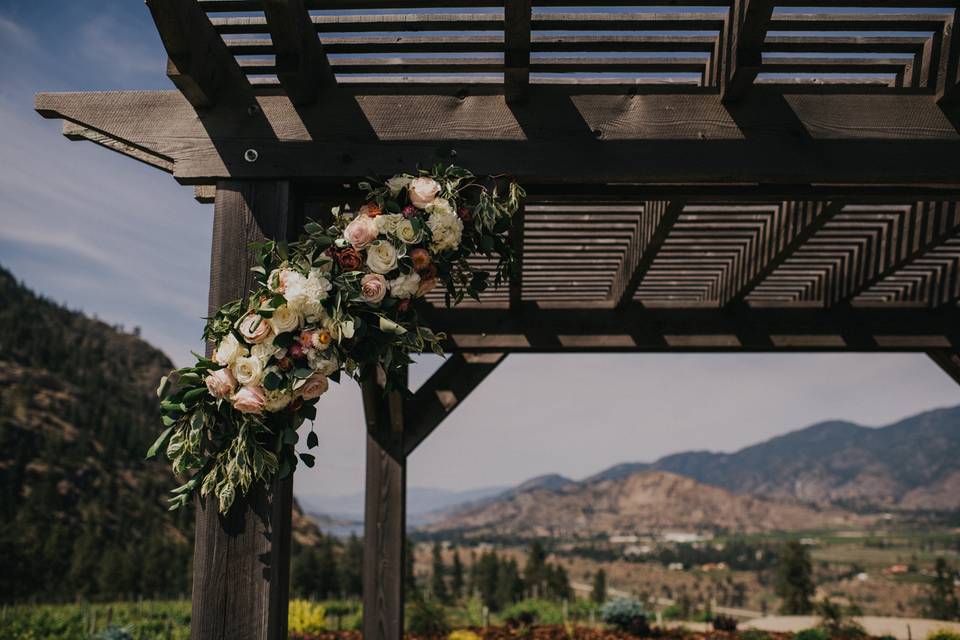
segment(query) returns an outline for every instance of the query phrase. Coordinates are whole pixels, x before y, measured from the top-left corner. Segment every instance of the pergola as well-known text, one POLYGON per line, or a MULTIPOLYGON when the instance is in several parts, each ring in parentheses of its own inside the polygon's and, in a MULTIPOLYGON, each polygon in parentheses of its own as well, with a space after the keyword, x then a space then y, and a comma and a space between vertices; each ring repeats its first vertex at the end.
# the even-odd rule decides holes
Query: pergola
MULTIPOLYGON (((511 235, 522 258, 522 275, 478 305, 447 309, 435 298, 424 311, 432 327, 448 333, 449 359, 415 394, 384 396, 374 383, 362 389, 368 431, 364 563, 364 637, 398 639, 402 633, 406 459, 409 455, 511 352, 666 351, 925 351, 960 383, 960 130, 960 2, 953 0, 606 0, 597 6, 572 0, 506 0, 502 5, 476 0, 146 0, 169 57, 166 71, 177 90, 38 94, 35 109, 45 117, 62 119, 67 138, 91 141, 170 173, 215 207, 209 302, 211 309, 245 294, 250 284, 248 241, 293 236, 303 220, 357 196, 356 180, 365 175, 387 175, 441 162, 456 162, 479 174, 514 174, 530 195, 511 235)), ((292 482, 288 479, 258 493, 224 519, 213 505, 197 505, 192 639, 286 638, 292 482)))

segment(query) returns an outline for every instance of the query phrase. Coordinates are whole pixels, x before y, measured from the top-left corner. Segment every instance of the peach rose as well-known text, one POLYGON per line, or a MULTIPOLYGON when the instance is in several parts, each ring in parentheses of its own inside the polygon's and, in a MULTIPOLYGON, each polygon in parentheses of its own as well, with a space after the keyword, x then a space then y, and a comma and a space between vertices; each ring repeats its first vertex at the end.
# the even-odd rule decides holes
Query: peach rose
POLYGON ((227 367, 213 372, 205 378, 205 383, 210 394, 217 398, 226 398, 232 394, 236 386, 237 382, 231 371, 227 367))
POLYGON ((428 251, 422 248, 416 248, 409 254, 414 267, 418 272, 421 271, 430 265, 432 260, 428 251))
POLYGON ((387 282, 383 275, 379 274, 366 274, 361 281, 361 296, 364 301, 371 304, 377 304, 381 302, 385 296, 388 288, 387 282))
POLYGON ((323 394, 328 390, 329 384, 327 377, 321 374, 315 374, 310 377, 300 389, 300 396, 305 400, 312 400, 317 398, 323 394))
POLYGON ((359 215, 365 215, 369 217, 374 218, 380 215, 382 211, 381 207, 376 202, 373 202, 362 205, 359 210, 359 215))
POLYGON ((422 279, 420 285, 416 293, 416 297, 423 297, 428 293, 436 286, 437 282, 436 278, 422 279))
POLYGON ((258 414, 262 412, 265 406, 265 390, 259 385, 249 385, 242 387, 232 398, 234 408, 243 413, 258 414))
POLYGON ((263 342, 270 337, 272 332, 270 324, 266 319, 256 314, 248 314, 240 323, 238 329, 240 333, 246 341, 254 344, 258 344, 263 342))
POLYGON ((416 207, 423 209, 435 200, 441 189, 440 184, 431 178, 427 177, 419 177, 411 181, 408 189, 408 193, 412 204, 416 207))
POLYGON ((364 215, 358 215, 344 229, 343 236, 354 248, 361 249, 367 246, 377 238, 379 232, 375 219, 364 215))

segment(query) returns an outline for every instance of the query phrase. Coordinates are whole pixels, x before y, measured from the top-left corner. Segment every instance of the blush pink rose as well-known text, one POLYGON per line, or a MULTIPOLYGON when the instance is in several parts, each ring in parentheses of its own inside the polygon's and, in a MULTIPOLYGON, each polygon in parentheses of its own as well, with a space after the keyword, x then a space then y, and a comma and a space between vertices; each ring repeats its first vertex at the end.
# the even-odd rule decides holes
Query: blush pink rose
POLYGON ((437 282, 437 278, 431 278, 422 280, 421 279, 421 283, 414 297, 423 297, 428 293, 436 286, 437 282))
POLYGON ((256 314, 248 314, 240 323, 238 329, 240 333, 246 341, 255 344, 261 343, 271 336, 271 328, 266 319, 256 314))
POLYGON ((233 397, 232 400, 234 408, 243 413, 258 414, 263 412, 265 405, 265 393, 263 388, 258 385, 243 386, 233 397))
POLYGON ((366 274, 361 281, 361 296, 363 300, 371 304, 377 304, 381 302, 385 296, 388 287, 384 276, 380 274, 366 274))
POLYGON ((365 215, 358 215, 344 229, 343 236, 354 248, 359 249, 366 247, 377 238, 379 232, 375 219, 365 215))
POLYGON ((411 181, 408 190, 411 203, 416 207, 423 209, 434 201, 438 195, 441 188, 439 183, 431 178, 427 177, 420 177, 411 181))
POLYGON ((310 377, 300 389, 300 395, 305 400, 312 400, 317 398, 326 392, 329 387, 329 383, 327 377, 321 374, 315 374, 310 377))
POLYGON ((208 390, 215 398, 225 398, 230 396, 236 387, 237 382, 230 369, 226 367, 215 371, 205 378, 205 383, 208 390))

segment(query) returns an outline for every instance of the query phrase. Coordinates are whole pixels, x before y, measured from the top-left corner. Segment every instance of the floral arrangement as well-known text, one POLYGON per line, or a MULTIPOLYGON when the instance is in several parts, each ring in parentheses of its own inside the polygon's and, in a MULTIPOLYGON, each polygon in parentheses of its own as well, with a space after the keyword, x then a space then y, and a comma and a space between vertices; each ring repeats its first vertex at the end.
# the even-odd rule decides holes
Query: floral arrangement
MULTIPOLYGON (((148 452, 148 459, 164 451, 176 476, 190 478, 173 491, 172 509, 185 505, 195 493, 216 495, 223 513, 255 484, 291 474, 299 461, 312 467, 315 458, 307 452, 296 453, 297 429, 304 421, 316 419, 316 401, 343 372, 359 381, 382 375, 386 392, 406 389, 403 373, 411 354, 430 350, 442 355, 442 335, 419 323, 416 302, 437 286, 444 286, 447 305, 459 303, 466 295, 475 298, 490 285, 490 272, 473 268, 466 259, 476 253, 499 257, 494 286, 509 276, 516 263, 506 233, 525 193, 514 181, 480 180, 461 167, 439 167, 415 175, 397 175, 381 184, 372 181, 359 184, 367 197, 354 216, 347 207, 333 209, 333 224, 307 223, 299 240, 289 244, 271 241, 251 247, 256 252, 255 287, 248 298, 223 305, 207 322, 203 337, 215 347, 210 358, 198 356, 195 365, 177 370, 162 380, 158 392, 164 430, 148 452)), ((315 431, 307 435, 308 450, 319 444, 315 431)))

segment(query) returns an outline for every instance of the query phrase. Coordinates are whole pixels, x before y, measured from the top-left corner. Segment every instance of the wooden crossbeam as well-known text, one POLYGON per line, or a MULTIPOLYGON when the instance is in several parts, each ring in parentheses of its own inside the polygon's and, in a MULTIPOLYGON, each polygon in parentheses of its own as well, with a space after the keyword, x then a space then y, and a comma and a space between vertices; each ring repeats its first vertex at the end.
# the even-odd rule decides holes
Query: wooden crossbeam
POLYGON ((803 202, 795 203, 784 203, 783 207, 790 208, 785 212, 777 237, 780 248, 769 261, 764 264, 732 295, 720 304, 724 306, 742 304, 747 296, 762 283, 791 257, 843 208, 843 202, 835 201, 827 204, 803 202), (797 214, 803 216, 799 208, 806 206, 816 206, 818 210, 806 224, 798 224, 795 218, 797 214), (788 229, 793 229, 794 236, 787 237, 788 229))
POLYGON ((531 38, 531 0, 504 0, 504 84, 505 98, 508 104, 520 102, 526 98, 529 86, 531 38))
POLYGON ((683 210, 683 203, 679 201, 647 201, 641 216, 641 222, 629 244, 622 264, 611 286, 610 298, 617 308, 622 308, 629 304, 641 282, 658 254, 683 210))
POLYGON ((501 353, 472 354, 468 353, 457 353, 448 357, 446 361, 421 387, 407 402, 408 424, 405 431, 405 454, 410 455, 469 394, 503 361, 506 355, 501 353))
POLYGON ((723 79, 722 96, 725 103, 740 99, 753 83, 762 65, 762 49, 767 30, 773 15, 774 6, 772 0, 735 0, 733 11, 732 25, 729 36, 731 44, 727 60, 728 67, 723 79))
POLYGON ((168 55, 167 76, 194 107, 211 107, 216 103, 221 94, 233 90, 249 90, 249 84, 235 59, 205 13, 195 0, 145 0, 168 55))
POLYGON ((960 101, 960 8, 955 8, 943 27, 942 41, 937 79, 936 98, 941 105, 953 105, 960 101))
POLYGON ((160 169, 168 173, 173 173, 174 164, 171 159, 135 146, 92 129, 68 121, 64 121, 62 134, 68 139, 73 141, 82 140, 89 141, 110 150, 132 158, 150 166, 160 169))
POLYGON ((946 373, 956 382, 960 385, 960 352, 955 350, 940 349, 936 350, 931 350, 927 352, 928 357, 932 360, 946 373))
POLYGON ((303 0, 263 0, 263 7, 275 54, 275 69, 277 77, 293 104, 301 105, 315 102, 322 88, 335 85, 335 76, 318 37, 313 23, 303 0))
POLYGON ((507 314, 493 304, 469 308, 422 310, 421 315, 430 326, 442 327, 449 337, 446 347, 450 352, 682 352, 686 351, 753 352, 795 351, 913 351, 960 346, 960 311, 955 307, 924 309, 913 307, 861 308, 844 306, 826 309, 796 306, 789 308, 732 307, 728 308, 651 308, 635 302, 622 310, 606 306, 560 307, 526 302, 522 315, 507 314))
POLYGON ((523 261, 525 226, 525 206, 522 202, 520 208, 514 215, 510 232, 510 242, 516 259, 516 263, 509 282, 509 297, 511 309, 517 310, 522 303, 523 281, 523 261))
MULTIPOLYGON (((946 213, 940 220, 939 228, 933 228, 934 222, 925 218, 933 218, 933 212, 927 212, 929 216, 917 215, 914 220, 914 230, 904 229, 905 237, 899 241, 905 244, 913 240, 911 248, 894 259, 881 263, 881 267, 870 276, 859 281, 838 302, 846 304, 851 302, 860 295, 915 261, 934 248, 960 233, 960 211, 956 210, 957 205, 951 204, 952 211, 946 213)), ((938 206, 918 202, 917 207, 938 206)), ((827 299, 827 304, 834 302, 827 299)))

